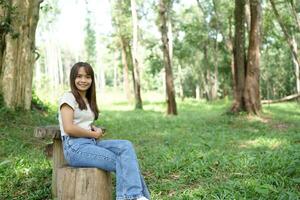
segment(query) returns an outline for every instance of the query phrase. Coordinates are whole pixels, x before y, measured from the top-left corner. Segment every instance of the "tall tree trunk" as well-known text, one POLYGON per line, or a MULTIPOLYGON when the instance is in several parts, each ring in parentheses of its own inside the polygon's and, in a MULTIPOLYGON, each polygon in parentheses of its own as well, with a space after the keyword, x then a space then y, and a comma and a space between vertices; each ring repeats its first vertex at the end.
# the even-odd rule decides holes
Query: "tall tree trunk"
POLYGON ((245 86, 245 76, 246 72, 245 59, 245 25, 244 27, 245 21, 245 0, 235 0, 235 29, 234 50, 234 85, 234 97, 234 101, 231 110, 233 112, 238 112, 245 109, 243 94, 245 86))
MULTIPOLYGON (((233 46, 232 29, 232 16, 230 15, 228 19, 229 28, 228 37, 227 35, 223 30, 221 27, 221 18, 219 15, 218 7, 217 5, 218 1, 216 0, 214 0, 212 1, 216 17, 218 20, 217 22, 218 30, 222 36, 227 49, 227 50, 231 56, 231 59, 230 66, 233 83, 232 84, 233 91, 235 91, 234 87, 235 88, 236 87, 234 79, 234 72, 235 74, 234 67, 234 57, 233 46)), ((199 6, 199 0, 197 0, 199 6)))
POLYGON ((130 101, 131 99, 129 83, 129 65, 126 51, 125 42, 123 38, 121 36, 120 40, 122 52, 122 59, 123 69, 124 85, 124 90, 126 94, 127 100, 130 101))
MULTIPOLYGON (((216 31, 214 43, 214 49, 213 47, 214 53, 214 77, 212 87, 212 99, 215 100, 218 98, 218 91, 219 87, 218 78, 218 59, 216 58, 220 57, 218 55, 218 35, 220 34, 222 35, 224 40, 225 40, 225 44, 227 44, 226 37, 225 38, 222 29, 220 25, 220 21, 217 20, 216 27, 216 31)), ((218 8, 216 0, 214 0, 212 1, 215 14, 216 18, 219 19, 218 11, 217 6, 218 8)))
POLYGON ((251 16, 250 5, 250 1, 252 0, 246 0, 245 3, 245 20, 247 28, 247 32, 250 32, 251 26, 251 16))
POLYGON ((213 100, 212 99, 212 88, 211 75, 209 63, 208 56, 208 48, 207 50, 208 45, 207 42, 206 41, 203 47, 204 60, 206 67, 206 68, 203 74, 203 81, 205 89, 206 99, 209 101, 213 100))
POLYGON ((236 88, 235 75, 236 71, 235 73, 234 60, 234 55, 233 44, 232 27, 232 17, 230 17, 228 21, 229 21, 229 37, 228 42, 225 43, 228 45, 226 45, 231 54, 230 65, 231 71, 231 75, 233 96, 235 96, 234 94, 236 90, 236 88))
POLYGON ((261 110, 260 91, 259 87, 260 73, 260 67, 259 69, 260 61, 260 57, 261 23, 261 5, 260 0, 250 0, 251 23, 251 27, 249 40, 248 57, 246 76, 245 89, 244 94, 246 111, 249 113, 258 115, 261 110))
POLYGON ((214 47, 213 52, 214 50, 214 59, 213 63, 214 67, 214 72, 212 73, 214 73, 212 81, 211 93, 212 95, 212 100, 216 100, 218 97, 218 84, 219 86, 218 81, 218 59, 217 59, 219 55, 218 54, 218 47, 217 40, 218 34, 218 30, 217 30, 214 43, 214 47))
POLYGON ((166 80, 167 105, 168 106, 167 110, 167 114, 172 115, 177 115, 177 109, 175 97, 175 90, 173 80, 173 76, 171 62, 169 47, 168 31, 167 24, 168 20, 167 15, 168 10, 167 7, 166 0, 160 0, 159 3, 159 10, 160 26, 161 36, 163 47, 163 52, 166 80))
POLYGON ((183 76, 182 69, 181 65, 182 67, 182 63, 180 60, 178 66, 178 70, 179 86, 179 95, 182 101, 184 100, 184 96, 183 83, 183 78, 182 78, 183 76))
POLYGON ((300 66, 299 67, 300 63, 299 62, 300 60, 298 56, 298 50, 297 43, 295 38, 293 34, 292 36, 292 40, 291 38, 292 42, 293 49, 294 55, 292 52, 292 59, 294 66, 295 70, 296 86, 296 91, 299 95, 300 93, 300 74, 299 70, 300 66), (295 56, 296 54, 297 56, 295 56))
POLYGON ((114 72, 113 85, 114 89, 117 89, 118 85, 118 61, 117 63, 118 59, 117 53, 115 50, 114 52, 113 64, 114 72))
POLYGON ((35 35, 39 14, 39 8, 41 1, 39 0, 28 0, 26 1, 14 0, 9 1, 11 7, 15 8, 13 15, 10 19, 11 32, 5 33, 1 32, 1 38, 5 40, 4 45, 0 47, 2 51, 0 78, 0 90, 4 97, 5 105, 10 108, 14 109, 18 107, 25 109, 30 110, 32 94, 32 84, 33 70, 35 59, 35 35))
POLYGON ((136 4, 135 0, 131 0, 131 8, 132 16, 133 34, 133 39, 132 52, 133 68, 135 76, 134 75, 135 81, 135 88, 134 86, 135 92, 135 109, 142 109, 141 89, 140 76, 139 62, 138 55, 138 21, 136 8, 136 4))
POLYGON ((1 25, 0 30, 0 93, 2 89, 1 87, 1 83, 3 67, 3 57, 5 50, 6 45, 5 36, 11 31, 10 29, 11 17, 11 13, 10 9, 12 9, 11 2, 9 1, 2 1, 0 4, 0 21, 1 25))
MULTIPOLYGON (((284 34, 285 38, 287 41, 289 46, 292 53, 292 59, 294 64, 296 80, 296 85, 297 93, 300 93, 300 77, 299 73, 300 59, 298 55, 297 44, 294 38, 293 33, 290 33, 287 28, 279 14, 279 13, 274 2, 274 0, 270 0, 270 2, 277 20, 284 34)), ((297 20, 298 20, 297 16, 296 19, 297 20)), ((297 23, 298 25, 298 22, 297 23)))

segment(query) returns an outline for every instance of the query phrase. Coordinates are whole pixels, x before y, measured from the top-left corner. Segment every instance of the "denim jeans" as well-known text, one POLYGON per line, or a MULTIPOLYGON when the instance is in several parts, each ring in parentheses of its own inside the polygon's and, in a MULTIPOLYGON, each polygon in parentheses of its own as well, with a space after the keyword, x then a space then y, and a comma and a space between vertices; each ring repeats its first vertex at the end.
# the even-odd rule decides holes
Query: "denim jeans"
POLYGON ((63 136, 63 140, 64 154, 66 160, 70 166, 79 167, 93 167, 102 169, 107 171, 116 173, 116 200, 133 200, 139 197, 143 196, 150 199, 150 195, 144 180, 143 176, 141 175, 135 151, 133 146, 131 142, 126 140, 97 140, 89 138, 78 138, 67 136, 63 136))

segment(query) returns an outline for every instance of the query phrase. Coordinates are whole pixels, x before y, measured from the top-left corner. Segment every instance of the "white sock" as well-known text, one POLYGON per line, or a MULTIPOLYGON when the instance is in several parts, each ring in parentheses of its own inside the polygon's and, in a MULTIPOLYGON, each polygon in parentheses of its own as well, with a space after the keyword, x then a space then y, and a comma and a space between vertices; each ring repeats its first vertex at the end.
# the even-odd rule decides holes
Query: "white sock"
POLYGON ((140 197, 136 200, 148 200, 148 199, 144 197, 140 197))

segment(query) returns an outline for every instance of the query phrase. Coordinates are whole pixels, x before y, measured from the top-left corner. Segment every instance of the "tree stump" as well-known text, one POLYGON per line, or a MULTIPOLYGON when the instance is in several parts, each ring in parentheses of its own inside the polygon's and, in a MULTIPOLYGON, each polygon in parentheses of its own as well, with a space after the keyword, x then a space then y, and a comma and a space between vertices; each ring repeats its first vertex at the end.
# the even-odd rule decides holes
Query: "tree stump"
POLYGON ((57 178, 57 183, 58 199, 61 200, 112 200, 112 184, 111 180, 110 173, 99 169, 93 168, 79 168, 67 167, 63 167, 58 169, 57 178))
POLYGON ((61 167, 67 165, 67 163, 65 159, 64 158, 63 149, 60 130, 58 126, 46 126, 42 127, 38 127, 36 128, 34 133, 35 137, 42 139, 52 139, 53 143, 53 150, 52 154, 53 156, 52 160, 53 164, 52 179, 52 194, 53 198, 57 198, 57 169, 61 167))
POLYGON ((45 139, 52 139, 53 143, 53 154, 52 162, 53 160, 52 183, 52 195, 53 199, 58 198, 58 191, 60 191, 60 198, 58 199, 64 200, 79 199, 77 200, 85 199, 83 200, 92 199, 111 200, 112 192, 112 186, 110 173, 96 168, 78 168, 66 167, 67 163, 64 158, 63 149, 60 130, 58 126, 45 126, 41 127, 37 127, 34 134, 36 138, 45 139), (71 188, 75 188, 76 194, 71 188), (74 192, 71 196, 71 189, 74 192), (60 171, 60 175, 58 175, 58 171, 60 171))

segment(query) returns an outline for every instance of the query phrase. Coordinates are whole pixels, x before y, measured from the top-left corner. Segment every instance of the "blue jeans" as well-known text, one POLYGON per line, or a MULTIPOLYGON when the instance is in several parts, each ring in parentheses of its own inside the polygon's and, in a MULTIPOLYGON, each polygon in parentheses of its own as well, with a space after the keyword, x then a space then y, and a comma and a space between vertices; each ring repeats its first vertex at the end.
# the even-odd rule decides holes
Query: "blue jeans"
POLYGON ((68 136, 64 136, 63 139, 64 155, 66 160, 70 166, 79 167, 93 167, 102 169, 107 171, 116 173, 116 190, 117 200, 133 200, 139 197, 143 196, 150 199, 150 195, 144 180, 143 176, 141 175, 135 151, 133 146, 131 142, 126 140, 97 140, 89 138, 77 138, 68 136))

